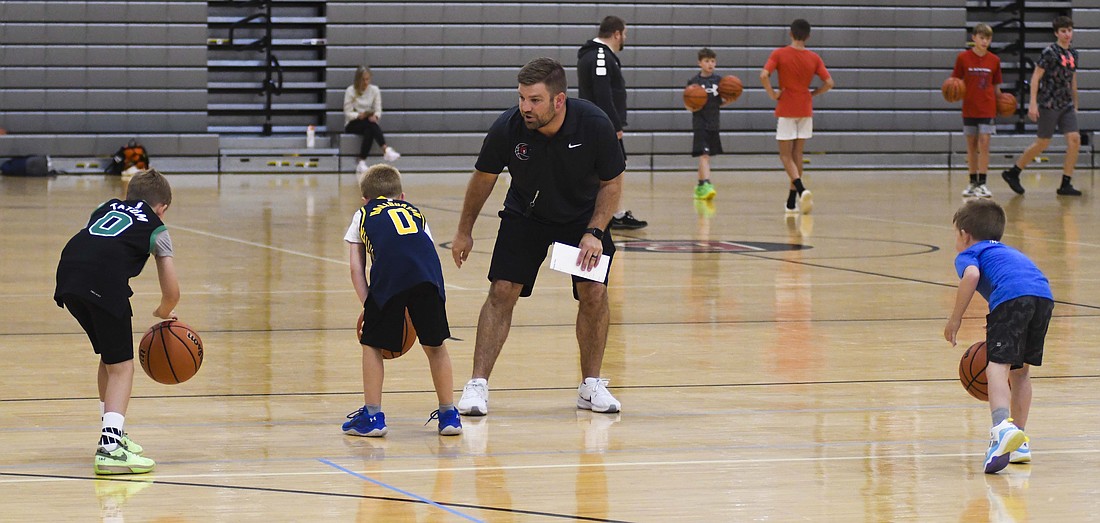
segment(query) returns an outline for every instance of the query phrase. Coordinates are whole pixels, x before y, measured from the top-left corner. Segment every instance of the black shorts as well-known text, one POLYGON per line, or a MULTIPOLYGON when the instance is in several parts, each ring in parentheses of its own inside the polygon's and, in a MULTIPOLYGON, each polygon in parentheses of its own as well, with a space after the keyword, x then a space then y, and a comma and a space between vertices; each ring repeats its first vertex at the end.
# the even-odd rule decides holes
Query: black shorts
POLYGON ((118 317, 95 305, 89 304, 83 300, 73 295, 65 295, 61 297, 66 308, 86 332, 95 353, 100 355, 103 364, 115 364, 133 360, 134 356, 134 343, 132 323, 132 316, 118 317))
POLYGON ((381 309, 369 293, 364 306, 364 322, 360 344, 397 352, 401 352, 404 330, 404 316, 407 309, 419 341, 422 345, 430 347, 441 346, 450 335, 444 300, 443 301, 435 284, 425 282, 405 290, 391 297, 381 309))
POLYGON ((715 156, 723 153, 719 131, 715 130, 700 130, 698 129, 693 131, 693 140, 692 157, 698 157, 704 155, 715 156))
MULTIPOLYGON (((508 210, 502 210, 499 214, 501 221, 494 248, 488 277, 489 281, 502 280, 522 284, 521 297, 530 297, 540 268, 553 242, 559 242, 576 247, 588 226, 584 223, 565 225, 552 225, 538 222, 508 210)), ((610 229, 604 226, 603 253, 609 257, 609 270, 614 257, 615 247, 610 229)), ((578 297, 576 287, 578 282, 595 282, 578 276, 572 276, 574 299, 578 297)), ((607 284, 606 277, 603 284, 607 284)))
POLYGON ((986 337, 988 358, 990 362, 1005 364, 1010 364, 1012 369, 1021 368, 1025 363, 1034 366, 1041 366, 1045 339, 1054 304, 1051 300, 1034 296, 1022 296, 1002 303, 987 315, 987 332, 986 337))

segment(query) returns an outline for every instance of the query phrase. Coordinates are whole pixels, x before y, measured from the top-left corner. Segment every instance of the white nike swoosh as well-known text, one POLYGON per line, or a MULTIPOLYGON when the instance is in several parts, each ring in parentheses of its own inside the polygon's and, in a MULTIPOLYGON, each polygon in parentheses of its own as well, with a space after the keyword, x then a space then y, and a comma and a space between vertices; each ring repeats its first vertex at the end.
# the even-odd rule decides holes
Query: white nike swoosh
POLYGON ((580 143, 576 144, 569 143, 571 144, 568 144, 568 148, 571 149, 578 147, 579 147, 583 144, 580 143))

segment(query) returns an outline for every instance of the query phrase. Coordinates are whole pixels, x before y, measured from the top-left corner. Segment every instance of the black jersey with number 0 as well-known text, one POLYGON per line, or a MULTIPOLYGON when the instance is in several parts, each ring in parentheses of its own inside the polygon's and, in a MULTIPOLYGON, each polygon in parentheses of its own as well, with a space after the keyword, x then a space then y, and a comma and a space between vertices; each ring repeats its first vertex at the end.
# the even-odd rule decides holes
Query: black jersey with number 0
POLYGON ((360 236, 371 259, 369 288, 375 302, 381 307, 395 294, 424 282, 433 283, 437 288, 441 298, 445 299, 442 269, 433 240, 429 233, 424 216, 419 209, 406 201, 382 198, 378 198, 368 202, 361 208, 360 227, 360 236))
POLYGON ((93 212, 86 227, 71 238, 63 250, 57 269, 54 299, 62 307, 62 296, 71 295, 98 306, 119 317, 132 316, 129 298, 133 294, 128 280, 140 274, 155 247, 157 237, 166 227, 150 206, 143 201, 111 199, 93 212))

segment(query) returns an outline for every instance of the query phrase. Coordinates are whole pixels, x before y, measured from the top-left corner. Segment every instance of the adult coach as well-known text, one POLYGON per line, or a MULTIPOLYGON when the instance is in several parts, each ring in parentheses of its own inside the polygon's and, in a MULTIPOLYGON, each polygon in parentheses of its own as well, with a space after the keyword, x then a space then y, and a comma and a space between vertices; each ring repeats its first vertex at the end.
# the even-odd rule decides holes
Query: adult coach
MULTIPOLYGON (((624 48, 626 37, 626 24, 620 17, 608 16, 601 21, 597 37, 584 43, 578 51, 578 60, 577 64, 579 97, 592 102, 607 114, 612 123, 625 158, 625 148, 622 143, 623 129, 627 124, 627 94, 620 61, 616 53, 624 48)), ((621 229, 640 229, 647 226, 649 222, 635 218, 631 211, 619 208, 611 220, 611 227, 621 229)))
MULTIPOLYGON (((615 249, 610 232, 604 231, 620 199, 625 161, 610 120, 598 107, 587 101, 566 98, 566 75, 560 62, 550 58, 538 58, 525 65, 518 74, 519 104, 500 115, 487 134, 467 188, 458 227, 452 246, 453 259, 460 269, 473 247, 472 229, 501 172, 507 167, 512 178, 506 197, 488 276, 491 283, 489 294, 480 312, 476 335, 472 378, 465 386, 457 407, 462 415, 487 415, 488 379, 509 332, 513 309, 520 297, 530 296, 540 267, 552 241, 579 246, 580 252, 576 262, 584 271, 593 268, 603 253, 613 258, 615 249)), ((610 316, 606 283, 573 277, 574 296, 579 302, 576 328, 583 380, 578 389, 577 407, 598 412, 619 412, 620 404, 606 388, 608 381, 600 376, 610 316)))

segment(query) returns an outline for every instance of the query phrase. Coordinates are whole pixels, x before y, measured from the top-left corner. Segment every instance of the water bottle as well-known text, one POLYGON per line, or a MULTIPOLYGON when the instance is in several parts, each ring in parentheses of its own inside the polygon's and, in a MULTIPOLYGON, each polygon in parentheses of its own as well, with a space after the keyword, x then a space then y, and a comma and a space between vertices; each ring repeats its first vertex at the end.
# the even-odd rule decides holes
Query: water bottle
POLYGON ((314 148, 315 144, 315 125, 308 125, 306 132, 306 148, 314 148))

